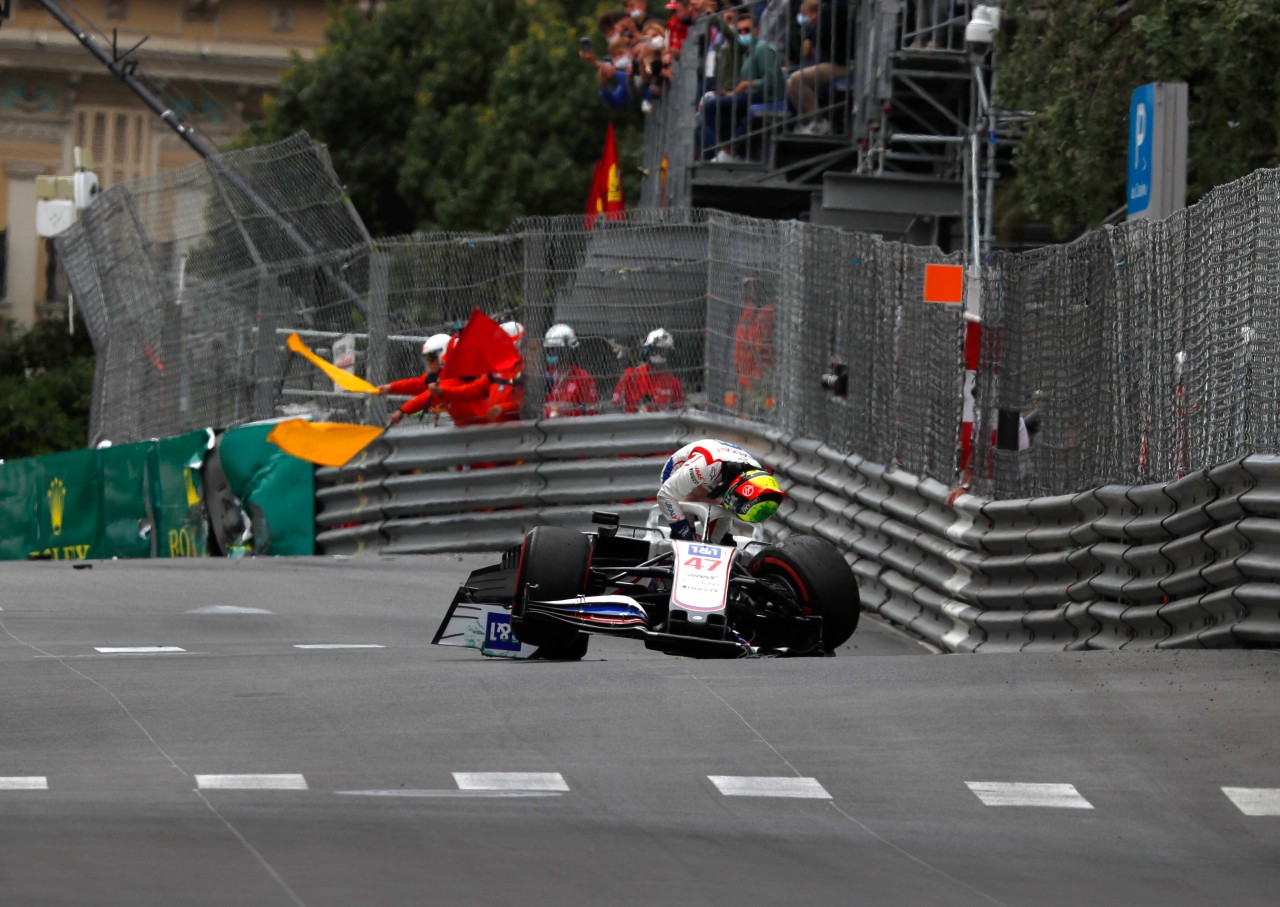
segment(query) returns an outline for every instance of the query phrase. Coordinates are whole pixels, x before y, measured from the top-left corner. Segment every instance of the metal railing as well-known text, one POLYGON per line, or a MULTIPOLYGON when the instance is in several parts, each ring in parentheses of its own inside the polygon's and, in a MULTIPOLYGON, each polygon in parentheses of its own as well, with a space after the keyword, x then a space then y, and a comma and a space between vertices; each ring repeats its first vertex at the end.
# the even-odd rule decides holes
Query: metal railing
POLYGON ((821 441, 738 419, 686 410, 682 413, 552 420, 441 431, 396 428, 355 464, 317 471, 317 550, 326 554, 396 554, 502 550, 538 524, 589 529, 592 509, 620 511, 626 521, 644 522, 667 454, 692 440, 714 436, 747 448, 778 476, 789 497, 764 532, 769 540, 799 532, 823 537, 841 549, 858 579, 862 606, 950 651, 999 652, 1033 650, 1269 646, 1280 644, 1280 587, 1272 581, 1280 565, 1280 456, 1253 456, 1158 486, 1105 486, 1058 497, 992 501, 965 494, 952 502, 950 486, 843 452, 821 441))

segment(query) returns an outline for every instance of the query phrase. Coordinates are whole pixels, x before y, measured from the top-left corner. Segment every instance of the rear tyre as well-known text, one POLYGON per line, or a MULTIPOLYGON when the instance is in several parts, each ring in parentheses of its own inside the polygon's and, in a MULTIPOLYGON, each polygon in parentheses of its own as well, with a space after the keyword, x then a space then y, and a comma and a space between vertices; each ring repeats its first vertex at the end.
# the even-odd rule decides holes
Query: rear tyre
POLYGON ((805 613, 822 617, 822 647, 829 654, 849 639, 856 629, 860 614, 860 599, 855 575, 836 547, 822 538, 810 536, 792 536, 764 549, 749 563, 747 570, 754 576, 768 576, 783 581, 794 591, 797 601, 805 613))
POLYGON ((591 543, 589 537, 580 532, 557 527, 535 527, 526 534, 521 552, 515 585, 516 595, 513 611, 513 632, 522 643, 538 647, 537 657, 558 660, 579 660, 586 654, 590 635, 549 619, 536 617, 530 618, 518 612, 519 600, 527 583, 537 585, 536 597, 547 600, 568 598, 584 592, 591 555, 591 543))

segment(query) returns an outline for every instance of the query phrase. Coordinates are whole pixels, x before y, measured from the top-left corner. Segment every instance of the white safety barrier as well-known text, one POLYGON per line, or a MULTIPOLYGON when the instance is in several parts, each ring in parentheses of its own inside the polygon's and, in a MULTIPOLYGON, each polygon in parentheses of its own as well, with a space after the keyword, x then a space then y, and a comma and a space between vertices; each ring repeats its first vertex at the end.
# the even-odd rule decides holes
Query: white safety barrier
POLYGON ((836 450, 822 442, 786 435, 757 424, 689 410, 678 414, 612 415, 454 429, 396 428, 347 467, 317 471, 317 551, 328 554, 495 551, 516 543, 529 528, 545 524, 588 528, 592 509, 618 510, 626 521, 644 519, 656 489, 665 456, 692 439, 714 437, 742 445, 774 471, 788 492, 788 501, 766 528, 773 537, 803 532, 828 539, 842 549, 858 577, 864 607, 950 651, 982 651, 1269 646, 1280 641, 1280 456, 1250 456, 1167 484, 1133 487, 1109 486, 1051 498, 990 501, 964 493, 950 502, 952 488, 836 450))

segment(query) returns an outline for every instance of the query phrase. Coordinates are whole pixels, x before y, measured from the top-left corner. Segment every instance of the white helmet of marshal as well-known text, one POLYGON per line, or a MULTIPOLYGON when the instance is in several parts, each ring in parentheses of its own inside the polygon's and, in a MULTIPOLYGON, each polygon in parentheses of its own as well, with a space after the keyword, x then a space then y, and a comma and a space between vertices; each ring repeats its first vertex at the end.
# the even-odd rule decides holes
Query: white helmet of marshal
POLYGON ((436 356, 442 363, 443 361, 451 339, 450 334, 438 333, 428 338, 423 345, 421 353, 425 356, 436 356))
POLYGON ((652 364, 661 365, 666 362, 668 354, 674 350, 674 339, 670 333, 663 328, 659 327, 650 332, 646 337, 642 353, 644 358, 652 364))
POLYGON ((547 350, 563 350, 576 348, 579 342, 575 331, 568 324, 560 323, 551 326, 545 334, 543 344, 547 350))
POLYGON ((499 327, 512 339, 515 344, 519 345, 523 338, 524 334, 524 327, 519 321, 505 321, 499 327))

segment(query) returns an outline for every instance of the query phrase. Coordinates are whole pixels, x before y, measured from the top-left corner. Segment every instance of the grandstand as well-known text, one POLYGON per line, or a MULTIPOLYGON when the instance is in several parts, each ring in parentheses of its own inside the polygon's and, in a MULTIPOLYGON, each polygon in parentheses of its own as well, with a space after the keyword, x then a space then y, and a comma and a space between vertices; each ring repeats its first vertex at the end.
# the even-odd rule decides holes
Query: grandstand
MULTIPOLYGON (((684 53, 675 65, 670 85, 646 123, 644 207, 706 207, 759 217, 803 220, 951 250, 993 248, 992 214, 996 182, 1008 164, 1020 115, 996 109, 991 102, 995 54, 990 21, 998 4, 971 0, 848 0, 848 14, 840 22, 839 47, 848 47, 844 75, 819 92, 819 114, 830 130, 816 135, 804 129, 803 117, 792 102, 754 105, 747 122, 745 159, 730 162, 706 160, 697 147, 700 127, 697 105, 713 23, 706 18, 696 21, 687 44, 699 53, 684 53)), ((785 49, 798 45, 797 25, 788 19, 785 34, 776 40, 785 49)))

